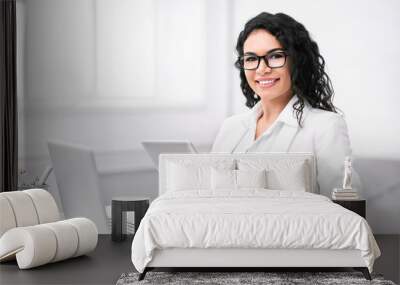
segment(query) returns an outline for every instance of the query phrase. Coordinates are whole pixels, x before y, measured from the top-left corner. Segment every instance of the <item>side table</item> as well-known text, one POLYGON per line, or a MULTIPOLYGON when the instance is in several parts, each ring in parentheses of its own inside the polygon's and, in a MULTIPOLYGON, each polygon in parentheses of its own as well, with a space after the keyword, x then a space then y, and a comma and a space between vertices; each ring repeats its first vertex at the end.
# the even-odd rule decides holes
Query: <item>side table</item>
POLYGON ((338 204, 345 208, 354 212, 361 216, 361 217, 366 218, 366 200, 363 200, 359 199, 357 200, 332 200, 333 202, 338 204))
POLYGON ((126 235, 123 234, 122 229, 122 216, 123 212, 128 211, 134 211, 135 222, 135 234, 139 226, 140 222, 144 216, 149 206, 150 197, 125 196, 119 197, 113 197, 112 200, 112 241, 121 241, 126 239, 126 235))

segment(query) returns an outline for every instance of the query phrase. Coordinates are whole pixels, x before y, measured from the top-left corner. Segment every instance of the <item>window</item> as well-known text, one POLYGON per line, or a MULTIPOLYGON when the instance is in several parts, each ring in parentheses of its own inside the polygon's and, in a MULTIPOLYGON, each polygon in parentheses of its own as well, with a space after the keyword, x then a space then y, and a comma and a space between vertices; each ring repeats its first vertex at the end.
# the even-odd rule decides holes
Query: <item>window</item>
POLYGON ((205 96, 206 28, 205 6, 208 1, 194 0, 148 0, 144 1, 132 0, 96 0, 95 4, 96 34, 96 99, 107 103, 118 102, 125 104, 137 106, 163 106, 196 105, 202 102, 205 96))

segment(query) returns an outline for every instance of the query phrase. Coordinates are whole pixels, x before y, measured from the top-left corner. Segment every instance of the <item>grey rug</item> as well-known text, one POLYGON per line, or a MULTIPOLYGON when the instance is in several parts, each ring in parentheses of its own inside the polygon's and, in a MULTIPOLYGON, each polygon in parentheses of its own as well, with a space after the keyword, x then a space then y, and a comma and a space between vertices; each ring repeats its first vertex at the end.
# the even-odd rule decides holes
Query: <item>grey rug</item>
POLYGON ((151 271, 146 274, 145 280, 138 281, 139 273, 123 273, 115 285, 154 284, 160 285, 167 284, 175 285, 196 284, 230 285, 237 284, 243 285, 250 284, 286 285, 299 284, 326 284, 330 285, 363 284, 396 285, 391 281, 383 279, 382 275, 378 275, 372 274, 373 281, 366 280, 361 272, 157 272, 151 271))

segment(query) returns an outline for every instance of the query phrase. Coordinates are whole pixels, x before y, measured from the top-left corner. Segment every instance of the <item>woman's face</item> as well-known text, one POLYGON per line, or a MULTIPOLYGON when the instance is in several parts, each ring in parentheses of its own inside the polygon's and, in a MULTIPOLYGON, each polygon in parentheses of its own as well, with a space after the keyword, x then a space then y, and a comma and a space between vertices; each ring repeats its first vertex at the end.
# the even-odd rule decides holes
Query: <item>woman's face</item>
MULTIPOLYGON (((280 101, 283 99, 288 100, 292 97, 291 86, 291 81, 289 65, 289 58, 287 58, 284 66, 272 69, 266 65, 265 61, 261 60, 257 69, 253 70, 245 70, 245 74, 248 84, 257 95, 263 100, 271 101, 276 99, 280 101)), ((284 49, 276 38, 264 29, 257 29, 250 33, 250 34, 244 43, 243 49, 244 55, 251 53, 259 56, 263 56, 267 54, 272 50, 277 48, 284 49)))

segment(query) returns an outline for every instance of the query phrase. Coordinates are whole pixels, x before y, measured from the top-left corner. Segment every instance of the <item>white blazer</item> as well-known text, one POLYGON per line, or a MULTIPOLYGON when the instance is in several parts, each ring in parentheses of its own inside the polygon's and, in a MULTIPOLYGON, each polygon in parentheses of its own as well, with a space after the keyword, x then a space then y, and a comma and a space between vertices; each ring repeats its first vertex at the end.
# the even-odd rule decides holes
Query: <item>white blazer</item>
MULTIPOLYGON (((346 122, 340 114, 313 108, 306 102, 303 111, 302 127, 299 126, 292 106, 297 100, 297 96, 293 97, 279 115, 275 121, 260 137, 255 140, 256 123, 258 118, 262 113, 262 106, 260 101, 251 109, 247 112, 229 117, 223 123, 213 145, 211 152, 235 153, 240 152, 309 152, 313 153, 316 159, 317 173, 317 188, 321 194, 330 197, 333 188, 342 188, 344 169, 344 161, 346 156, 351 156, 352 152, 346 122)), ((353 188, 355 188, 360 192, 360 180, 353 168, 353 188)))

